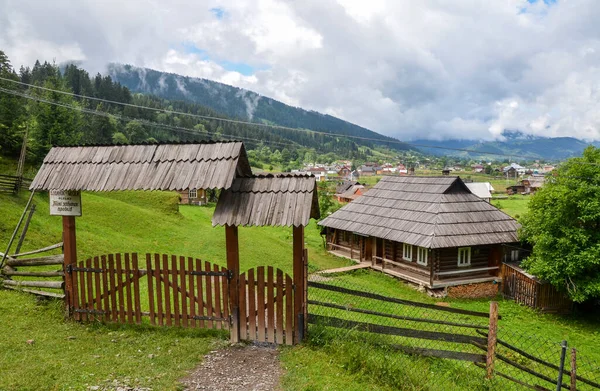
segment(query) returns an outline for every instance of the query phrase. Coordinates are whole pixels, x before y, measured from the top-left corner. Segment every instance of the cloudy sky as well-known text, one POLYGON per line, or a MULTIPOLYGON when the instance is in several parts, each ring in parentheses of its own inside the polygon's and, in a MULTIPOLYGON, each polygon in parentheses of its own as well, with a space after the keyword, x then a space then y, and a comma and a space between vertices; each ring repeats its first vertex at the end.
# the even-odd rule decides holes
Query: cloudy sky
POLYGON ((80 0, 74 1, 0 0, 0 49, 5 51, 15 66, 32 64, 36 59, 60 62, 77 59, 91 72, 102 71, 108 62, 120 62, 215 80, 256 91, 289 104, 332 114, 382 133, 404 139, 497 138, 505 128, 542 136, 572 136, 590 140, 600 139, 600 0, 179 0, 80 0))

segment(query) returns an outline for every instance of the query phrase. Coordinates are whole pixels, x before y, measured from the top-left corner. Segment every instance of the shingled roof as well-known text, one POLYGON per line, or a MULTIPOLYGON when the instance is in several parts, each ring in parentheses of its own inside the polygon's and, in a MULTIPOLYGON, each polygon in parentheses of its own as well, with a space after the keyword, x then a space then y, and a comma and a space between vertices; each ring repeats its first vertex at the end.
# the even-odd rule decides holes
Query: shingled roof
POLYGON ((131 190, 175 190, 225 188, 230 187, 235 177, 252 175, 245 149, 242 142, 203 142, 190 144, 168 144, 97 146, 54 147, 50 150, 30 187, 31 190, 75 190, 98 191, 131 190))
POLYGON ((459 177, 412 177, 385 177, 375 186, 361 197, 337 211, 320 222, 322 226, 429 248, 441 248, 517 242, 517 231, 519 224, 511 217, 471 193, 459 177))
POLYGON ((306 226, 311 218, 320 218, 315 177, 306 175, 280 174, 278 175, 262 175, 235 179, 231 187, 221 193, 212 220, 213 226, 221 225, 246 226, 306 226))

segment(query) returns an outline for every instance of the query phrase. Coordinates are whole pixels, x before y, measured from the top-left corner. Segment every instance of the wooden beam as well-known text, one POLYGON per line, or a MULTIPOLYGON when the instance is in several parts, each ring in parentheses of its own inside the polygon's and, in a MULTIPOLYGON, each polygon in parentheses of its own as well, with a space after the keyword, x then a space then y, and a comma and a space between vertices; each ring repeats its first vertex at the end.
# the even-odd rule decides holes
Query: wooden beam
POLYGON ((65 288, 65 303, 67 316, 69 315, 75 304, 73 300, 74 299, 73 292, 73 280, 72 275, 68 271, 70 267, 76 266, 77 262, 76 231, 75 216, 63 216, 62 220, 63 224, 63 250, 64 256, 63 271, 65 274, 64 278, 65 288))
POLYGON ((32 287, 54 289, 63 289, 64 283, 61 281, 43 281, 15 280, 4 280, 0 282, 6 286, 23 287, 32 287))
POLYGON ((22 256, 35 254, 49 251, 55 249, 60 248, 63 246, 63 242, 39 249, 12 255, 13 258, 22 257, 22 256))
POLYGON ((305 320, 303 319, 305 311, 304 293, 306 276, 304 276, 304 226, 293 226, 293 277, 295 290, 294 291, 294 320, 296 325, 295 336, 296 343, 303 342, 301 341, 305 334, 304 324, 305 320))
POLYGON ((229 295, 230 311, 232 318, 232 326, 230 330, 230 339, 232 343, 238 343, 240 340, 239 324, 240 320, 239 311, 239 277, 240 273, 239 258, 239 248, 238 227, 226 225, 225 229, 226 245, 227 267, 231 277, 229 283, 229 295))
POLYGON ((9 260, 6 264, 9 266, 32 266, 55 265, 61 265, 64 263, 63 254, 34 258, 20 259, 9 260))
POLYGON ((498 303, 494 301, 490 302, 490 310, 489 327, 487 345, 486 369, 487 373, 486 377, 490 380, 493 376, 494 372, 494 364, 496 353, 497 336, 498 316, 498 303))

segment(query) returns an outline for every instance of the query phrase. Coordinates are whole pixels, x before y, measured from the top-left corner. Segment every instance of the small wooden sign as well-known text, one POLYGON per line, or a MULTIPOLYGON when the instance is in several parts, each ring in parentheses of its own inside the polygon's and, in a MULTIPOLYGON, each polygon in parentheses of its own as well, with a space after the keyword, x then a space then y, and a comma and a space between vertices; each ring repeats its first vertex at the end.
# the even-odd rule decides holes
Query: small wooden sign
POLYGON ((58 190, 50 190, 50 215, 65 216, 82 216, 81 199, 81 195, 80 191, 58 190))

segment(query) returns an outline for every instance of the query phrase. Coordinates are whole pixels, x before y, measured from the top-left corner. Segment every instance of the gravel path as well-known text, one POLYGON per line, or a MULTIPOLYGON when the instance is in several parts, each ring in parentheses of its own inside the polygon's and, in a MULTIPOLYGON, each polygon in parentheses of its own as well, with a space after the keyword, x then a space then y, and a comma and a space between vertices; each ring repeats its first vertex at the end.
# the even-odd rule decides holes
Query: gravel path
POLYGON ((251 345, 249 346, 236 346, 212 352, 204 357, 204 361, 189 375, 181 380, 185 391, 198 390, 251 391, 265 391, 278 390, 279 379, 281 372, 277 349, 273 347, 257 346, 251 345))

